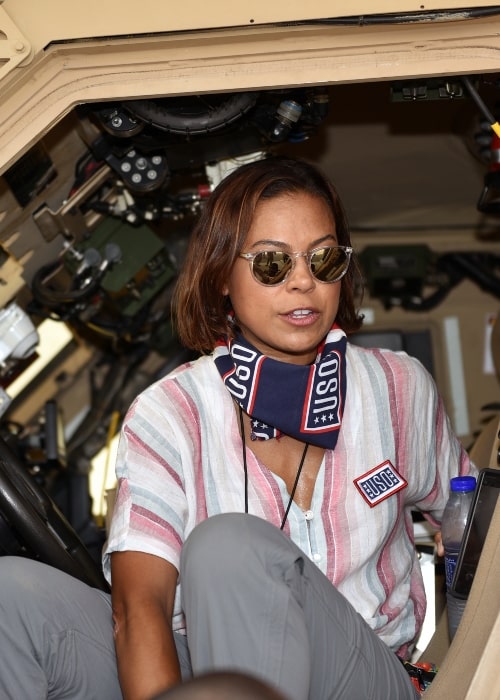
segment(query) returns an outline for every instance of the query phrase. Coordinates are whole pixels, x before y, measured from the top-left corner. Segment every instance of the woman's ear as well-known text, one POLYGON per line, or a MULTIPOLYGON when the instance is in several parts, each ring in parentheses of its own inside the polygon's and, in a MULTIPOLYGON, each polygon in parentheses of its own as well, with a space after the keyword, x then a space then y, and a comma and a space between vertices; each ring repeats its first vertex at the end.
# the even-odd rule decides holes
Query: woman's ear
POLYGON ((229 295, 229 288, 227 283, 225 283, 222 288, 222 295, 226 297, 230 296, 229 295))

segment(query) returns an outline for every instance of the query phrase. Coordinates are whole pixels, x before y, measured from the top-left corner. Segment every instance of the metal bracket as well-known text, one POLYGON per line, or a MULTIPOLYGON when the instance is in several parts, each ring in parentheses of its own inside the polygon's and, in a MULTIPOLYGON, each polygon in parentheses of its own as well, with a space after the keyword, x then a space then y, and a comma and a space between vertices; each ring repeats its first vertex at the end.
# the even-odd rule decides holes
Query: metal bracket
POLYGON ((30 43, 10 18, 5 10, 0 7, 0 80, 8 74, 13 69, 29 59, 33 58, 32 48, 30 43))
POLYGON ((112 171, 108 165, 104 165, 75 192, 57 211, 53 211, 45 204, 32 215, 46 241, 51 241, 61 234, 65 237, 74 240, 78 240, 93 228, 101 216, 95 213, 91 213, 91 220, 81 211, 80 206, 111 177, 112 171))

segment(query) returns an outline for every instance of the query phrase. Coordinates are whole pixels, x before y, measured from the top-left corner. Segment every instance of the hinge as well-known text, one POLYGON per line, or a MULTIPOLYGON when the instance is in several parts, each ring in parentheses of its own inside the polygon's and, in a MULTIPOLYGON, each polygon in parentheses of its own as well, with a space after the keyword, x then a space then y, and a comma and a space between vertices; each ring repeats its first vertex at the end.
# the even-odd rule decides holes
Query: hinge
POLYGON ((0 80, 7 75, 10 71, 18 66, 23 62, 32 57, 32 49, 30 43, 10 18, 5 10, 0 7, 0 80))

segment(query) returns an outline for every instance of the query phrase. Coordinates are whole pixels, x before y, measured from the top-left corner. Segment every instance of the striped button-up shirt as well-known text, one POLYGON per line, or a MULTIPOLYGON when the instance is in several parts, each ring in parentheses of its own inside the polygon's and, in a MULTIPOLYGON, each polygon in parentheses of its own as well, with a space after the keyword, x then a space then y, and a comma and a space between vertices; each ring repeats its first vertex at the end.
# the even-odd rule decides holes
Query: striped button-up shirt
MULTIPOLYGON (((432 378, 419 362, 403 353, 347 346, 347 394, 338 442, 334 451, 326 451, 316 481, 310 509, 305 512, 293 502, 284 531, 307 554, 392 649, 405 656, 418 635, 425 613, 425 592, 413 541, 412 509, 421 510, 437 527, 448 496, 450 477, 476 471, 451 427, 432 378)), ((197 523, 217 513, 244 511, 245 489, 241 439, 233 400, 225 387, 210 355, 180 367, 145 390, 133 403, 123 424, 117 460, 118 493, 104 559, 104 572, 110 581, 110 552, 133 550, 161 556, 178 568, 183 543, 197 523)), ((279 526, 289 498, 284 482, 255 457, 247 447, 249 512, 279 526)), ((185 630, 178 583, 172 627, 180 632, 185 630)))

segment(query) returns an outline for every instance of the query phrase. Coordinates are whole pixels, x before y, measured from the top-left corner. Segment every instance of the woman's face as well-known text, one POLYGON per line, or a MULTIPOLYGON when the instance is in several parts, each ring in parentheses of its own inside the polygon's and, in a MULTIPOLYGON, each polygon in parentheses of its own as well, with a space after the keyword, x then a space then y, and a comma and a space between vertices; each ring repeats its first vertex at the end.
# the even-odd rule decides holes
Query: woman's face
MULTIPOLYGON (((295 261, 295 267, 283 283, 276 286, 265 286, 257 282, 253 277, 248 260, 237 257, 223 293, 229 295, 238 325, 244 337, 262 353, 277 360, 298 364, 307 364, 314 361, 318 345, 328 332, 337 314, 341 285, 341 281, 330 284, 318 282, 311 273, 306 258, 298 257, 295 261)), ((242 252, 256 252, 264 250, 279 250, 287 252, 307 252, 320 246, 337 244, 334 219, 326 203, 320 198, 303 192, 283 195, 262 202, 258 205, 242 252)))

